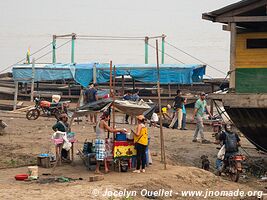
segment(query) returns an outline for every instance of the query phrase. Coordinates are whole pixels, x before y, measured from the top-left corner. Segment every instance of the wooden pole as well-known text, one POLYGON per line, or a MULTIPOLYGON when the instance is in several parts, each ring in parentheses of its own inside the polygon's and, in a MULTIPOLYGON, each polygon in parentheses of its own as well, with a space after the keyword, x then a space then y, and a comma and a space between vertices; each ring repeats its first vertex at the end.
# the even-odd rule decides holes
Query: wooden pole
POLYGON ((124 89, 125 85, 125 79, 123 74, 122 77, 122 96, 123 96, 125 92, 125 87, 124 89))
POLYGON ((171 87, 169 82, 168 87, 169 98, 170 96, 171 98, 171 87))
POLYGON ((94 64, 93 67, 93 83, 95 84, 97 81, 97 75, 96 68, 96 64, 94 64))
POLYGON ((146 36, 145 39, 145 64, 148 64, 148 43, 149 37, 146 36))
POLYGON ((18 81, 13 82, 15 83, 15 88, 14 101, 13 109, 15 112, 17 104, 18 90, 18 81))
POLYGON ((230 91, 234 91, 235 89, 235 69, 236 53, 236 23, 230 23, 230 28, 231 30, 230 35, 231 33, 230 40, 230 73, 231 71, 230 76, 229 87, 230 91))
POLYGON ((52 50, 53 54, 52 52, 52 63, 55 64, 56 62, 56 35, 53 35, 52 50))
POLYGON ((31 102, 33 102, 34 96, 34 88, 35 74, 35 60, 33 57, 32 64, 32 74, 31 89, 31 102))
POLYGON ((72 33, 72 38, 71 51, 71 63, 74 63, 74 57, 75 45, 74 47, 75 43, 76 35, 75 33, 72 33))
MULTIPOLYGON (((113 96, 112 91, 112 69, 113 65, 112 67, 112 61, 110 61, 110 80, 109 84, 110 94, 110 98, 114 97, 113 96)), ((110 133, 108 130, 108 139, 110 137, 110 133)), ((108 124, 110 127, 110 120, 109 118, 108 124)))
POLYGON ((162 36, 162 52, 161 50, 162 54, 161 60, 162 62, 160 63, 164 64, 164 60, 165 50, 165 37, 166 37, 163 33, 162 36))
POLYGON ((114 75, 113 79, 114 77, 113 82, 113 100, 112 111, 113 117, 112 115, 113 121, 113 128, 115 128, 115 108, 114 104, 116 92, 115 87, 116 72, 116 69, 114 65, 113 72, 113 77, 114 75))
POLYGON ((156 40, 156 51, 157 67, 157 74, 158 82, 157 80, 158 97, 159 108, 160 118, 160 134, 161 150, 161 162, 163 162, 164 166, 165 171, 167 169, 166 164, 165 148, 164 143, 164 138, 162 124, 162 112, 161 103, 160 86, 160 79, 159 64, 158 47, 158 40, 156 40))

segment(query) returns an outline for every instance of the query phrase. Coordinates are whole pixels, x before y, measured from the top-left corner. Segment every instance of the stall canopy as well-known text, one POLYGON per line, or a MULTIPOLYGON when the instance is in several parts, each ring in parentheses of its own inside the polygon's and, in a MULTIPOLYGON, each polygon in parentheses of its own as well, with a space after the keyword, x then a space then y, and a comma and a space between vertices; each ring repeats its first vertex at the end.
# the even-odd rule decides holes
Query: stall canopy
MULTIPOLYGON (((36 64, 34 68, 34 77, 35 81, 47 81, 67 79, 72 79, 81 85, 85 87, 90 83, 93 82, 94 76, 97 83, 103 83, 109 81, 110 73, 110 68, 109 64, 105 63, 90 63, 86 64, 36 64)), ((160 64, 160 80, 161 84, 191 84, 194 82, 201 82, 205 73, 206 66, 198 64, 160 64)), ((115 76, 129 75, 136 80, 143 82, 150 83, 157 83, 157 69, 155 64, 118 64, 114 65, 116 69, 116 73, 115 76)), ((16 81, 31 81, 33 72, 31 64, 24 64, 22 65, 17 65, 13 66, 12 70, 13 74, 13 79, 16 81)))

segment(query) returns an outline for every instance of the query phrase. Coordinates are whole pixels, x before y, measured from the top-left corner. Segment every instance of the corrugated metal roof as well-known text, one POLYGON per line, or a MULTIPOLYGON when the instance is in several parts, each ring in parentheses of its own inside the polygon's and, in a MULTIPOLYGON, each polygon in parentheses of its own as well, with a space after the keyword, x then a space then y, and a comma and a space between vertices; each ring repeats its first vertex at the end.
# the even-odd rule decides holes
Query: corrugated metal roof
POLYGON ((253 3, 263 1, 261 0, 244 0, 237 2, 224 7, 214 11, 206 13, 203 13, 203 16, 215 17, 231 11, 239 8, 244 7, 248 5, 253 4, 253 3))

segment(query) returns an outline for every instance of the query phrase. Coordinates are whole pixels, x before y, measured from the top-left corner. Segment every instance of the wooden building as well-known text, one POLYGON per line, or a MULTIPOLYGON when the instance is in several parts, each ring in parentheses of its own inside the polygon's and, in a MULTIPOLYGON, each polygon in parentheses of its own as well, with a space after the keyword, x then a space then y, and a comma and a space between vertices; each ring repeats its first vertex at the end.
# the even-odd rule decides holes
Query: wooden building
POLYGON ((224 95, 212 95, 212 99, 222 100, 225 110, 240 131, 245 135, 248 140, 261 150, 267 152, 267 0, 243 0, 238 2, 208 13, 203 13, 202 18, 214 22, 218 22, 223 24, 223 30, 230 32, 230 68, 229 72, 230 76, 230 89, 228 94, 224 95))
POLYGON ((263 93, 267 92, 267 15, 267 0, 244 0, 225 7, 202 15, 202 18, 214 22, 224 23, 223 30, 230 31, 230 83, 230 88, 237 93, 263 93))

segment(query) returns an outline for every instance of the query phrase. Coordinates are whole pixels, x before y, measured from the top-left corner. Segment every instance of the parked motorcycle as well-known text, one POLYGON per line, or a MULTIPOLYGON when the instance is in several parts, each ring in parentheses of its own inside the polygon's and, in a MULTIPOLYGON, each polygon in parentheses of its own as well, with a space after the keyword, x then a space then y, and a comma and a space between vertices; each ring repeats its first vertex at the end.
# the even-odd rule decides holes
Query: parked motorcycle
POLYGON ((58 119, 61 113, 67 113, 67 109, 69 101, 62 102, 56 103, 52 103, 48 101, 42 100, 38 98, 35 98, 34 103, 35 101, 35 106, 27 111, 26 116, 27 119, 30 120, 36 120, 40 115, 42 111, 44 115, 48 117, 48 116, 52 116, 52 115, 56 117, 56 119, 58 119))
MULTIPOLYGON (((240 174, 241 172, 242 174, 242 161, 244 161, 246 159, 244 155, 236 154, 237 155, 230 156, 228 160, 229 161, 224 161, 222 168, 222 172, 223 172, 227 175, 229 175, 231 180, 235 182, 238 182, 240 174)), ((221 175, 221 172, 219 172, 219 175, 221 175)))

